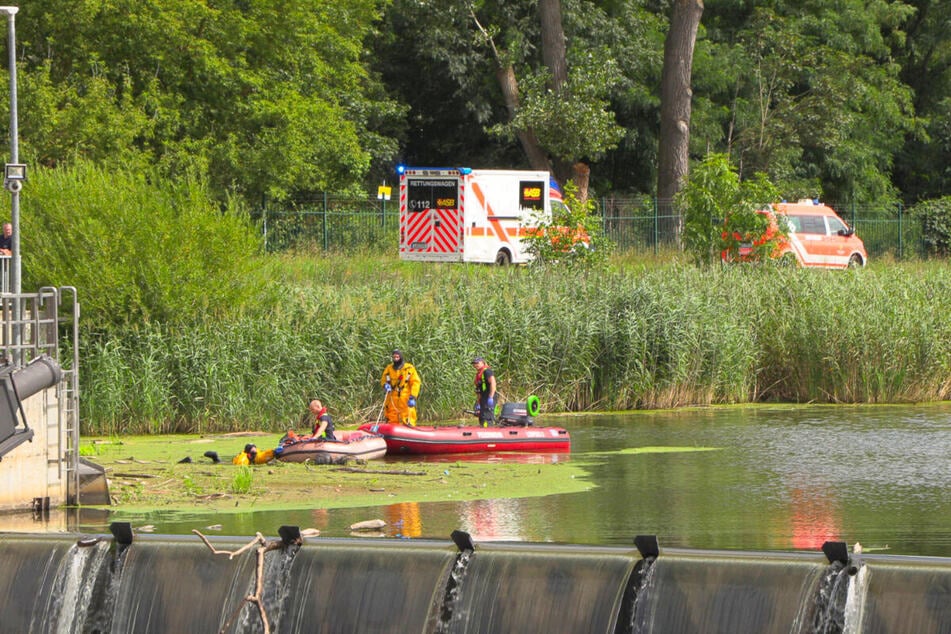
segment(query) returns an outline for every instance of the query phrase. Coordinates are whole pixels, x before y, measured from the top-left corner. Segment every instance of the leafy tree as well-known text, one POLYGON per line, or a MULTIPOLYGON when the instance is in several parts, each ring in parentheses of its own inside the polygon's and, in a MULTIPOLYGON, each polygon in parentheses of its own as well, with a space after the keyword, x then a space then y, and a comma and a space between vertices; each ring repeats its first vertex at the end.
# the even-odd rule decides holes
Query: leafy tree
POLYGON ((941 198, 923 201, 910 209, 910 213, 920 221, 922 232, 922 240, 929 255, 945 257, 951 255, 951 196, 946 196, 941 198))
MULTIPOLYGON (((769 224, 769 216, 757 212, 779 200, 778 192, 765 175, 759 174, 752 179, 741 181, 737 172, 725 154, 711 154, 691 170, 690 176, 676 197, 676 202, 684 220, 682 235, 684 247, 698 265, 707 266, 713 263, 724 250, 735 254, 740 242, 756 242, 758 237, 766 237, 769 224)), ((779 231, 771 240, 762 240, 755 248, 753 259, 760 259, 773 252, 774 242, 784 234, 784 227, 778 227, 779 231)))
POLYGON ((52 0, 25 5, 18 18, 22 91, 23 144, 25 152, 44 165, 55 166, 76 157, 159 165, 167 175, 204 174, 221 200, 234 193, 256 202, 265 194, 281 199, 299 191, 357 188, 373 162, 389 162, 396 153, 394 122, 403 113, 379 86, 378 79, 368 71, 364 58, 364 41, 373 35, 373 25, 380 15, 377 0, 318 1, 294 0, 212 3, 201 0, 114 0, 110 2, 52 0))
POLYGON ((916 10, 905 26, 907 36, 893 44, 902 80, 913 90, 915 112, 921 125, 906 132, 903 149, 897 153, 894 174, 895 185, 902 191, 904 200, 908 203, 938 197, 951 190, 951 40, 948 36, 948 26, 951 21, 951 4, 943 0, 907 0, 916 10))
MULTIPOLYGON (((401 75, 403 70, 384 63, 391 50, 403 61, 405 52, 392 49, 412 47, 413 89, 439 98, 422 100, 408 93, 423 113, 441 112, 447 98, 465 111, 455 116, 458 121, 475 121, 493 138, 477 137, 472 143, 458 144, 455 132, 433 128, 420 146, 428 149, 417 161, 430 162, 429 154, 440 154, 447 143, 458 148, 452 162, 470 164, 469 156, 513 157, 510 150, 516 143, 522 150, 522 156, 513 158, 521 164, 554 171, 561 181, 575 176, 574 163, 599 157, 624 134, 614 121, 609 102, 610 91, 619 76, 618 65, 611 60, 609 51, 582 32, 593 23, 589 14, 579 19, 579 13, 602 13, 595 2, 500 2, 493 0, 471 3, 454 0, 395 1, 388 12, 388 20, 401 30, 379 53, 387 76, 401 75), (487 150, 486 144, 494 138, 502 151, 487 150)), ((458 133, 471 140, 473 131, 460 129, 458 133)))
MULTIPOLYGON (((709 98, 725 108, 720 112, 721 126, 715 137, 694 135, 694 150, 716 147, 731 154, 744 175, 764 171, 791 197, 820 195, 831 201, 874 200, 886 205, 897 199, 890 177, 895 153, 901 146, 904 133, 916 127, 910 89, 901 82, 890 45, 904 36, 901 27, 912 11, 904 2, 881 2, 872 10, 861 0, 848 0, 833 4, 820 0, 803 4, 758 2, 743 11, 721 5, 710 6, 708 32, 719 53, 707 61, 729 68, 731 77, 725 77, 709 98)), ((698 66, 698 75, 704 75, 708 66, 698 66)))

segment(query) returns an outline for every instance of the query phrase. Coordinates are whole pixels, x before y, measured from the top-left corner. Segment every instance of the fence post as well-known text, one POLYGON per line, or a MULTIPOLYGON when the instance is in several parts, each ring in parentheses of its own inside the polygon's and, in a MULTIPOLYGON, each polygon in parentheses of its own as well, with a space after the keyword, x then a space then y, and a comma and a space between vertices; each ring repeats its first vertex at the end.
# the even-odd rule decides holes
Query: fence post
POLYGON ((899 233, 898 256, 900 260, 903 259, 903 205, 900 200, 898 203, 898 227, 899 233))
POLYGON ((659 204, 656 195, 653 199, 653 240, 653 245, 654 255, 658 256, 659 229, 659 220, 658 216, 659 212, 659 204))
POLYGON ((268 251, 268 218, 267 199, 265 194, 262 198, 263 233, 264 251, 266 254, 268 251))
POLYGON ((323 191, 322 223, 323 245, 324 252, 328 250, 328 229, 327 224, 328 202, 327 192, 323 191))

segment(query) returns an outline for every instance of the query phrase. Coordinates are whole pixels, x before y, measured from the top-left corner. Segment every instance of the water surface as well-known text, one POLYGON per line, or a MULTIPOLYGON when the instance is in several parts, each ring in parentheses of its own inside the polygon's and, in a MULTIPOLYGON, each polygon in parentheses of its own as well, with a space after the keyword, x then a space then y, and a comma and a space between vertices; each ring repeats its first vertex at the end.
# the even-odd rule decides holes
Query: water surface
POLYGON ((374 536, 444 539, 456 528, 470 533, 475 540, 511 540, 584 544, 629 545, 636 534, 656 534, 662 546, 735 550, 816 550, 827 540, 861 543, 866 552, 951 557, 951 404, 911 406, 763 406, 557 417, 543 416, 544 423, 567 427, 573 439, 571 456, 544 456, 548 460, 570 460, 585 465, 588 490, 578 493, 531 498, 393 505, 352 509, 267 512, 221 515, 158 511, 139 515, 85 514, 79 518, 79 530, 103 533, 110 520, 131 521, 134 527, 149 524, 159 533, 180 534, 218 524, 223 535, 275 535, 279 526, 287 524, 319 529, 324 537, 350 536, 350 524, 377 517, 388 525, 374 536))

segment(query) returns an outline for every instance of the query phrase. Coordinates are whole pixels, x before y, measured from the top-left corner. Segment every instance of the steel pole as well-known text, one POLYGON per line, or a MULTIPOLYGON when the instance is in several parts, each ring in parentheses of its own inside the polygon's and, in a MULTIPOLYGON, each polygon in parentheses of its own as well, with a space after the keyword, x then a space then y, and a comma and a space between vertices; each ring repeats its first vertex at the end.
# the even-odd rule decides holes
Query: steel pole
MULTIPOLYGON (((15 16, 19 7, 0 7, 0 13, 5 13, 8 17, 8 43, 9 65, 10 99, 10 131, 11 163, 15 164, 19 163, 18 150, 17 78, 16 73, 16 55, 15 16)), ((11 290, 15 294, 21 294, 20 216, 19 201, 19 190, 11 190, 11 224, 13 229, 12 244, 11 290)))

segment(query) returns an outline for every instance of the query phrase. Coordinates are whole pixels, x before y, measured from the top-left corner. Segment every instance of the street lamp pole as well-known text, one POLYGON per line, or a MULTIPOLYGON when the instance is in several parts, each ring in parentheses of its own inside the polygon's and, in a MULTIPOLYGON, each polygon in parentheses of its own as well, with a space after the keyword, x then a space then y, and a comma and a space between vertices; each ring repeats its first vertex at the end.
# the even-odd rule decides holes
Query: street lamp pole
MULTIPOLYGON (((9 64, 10 100, 10 126, 11 164, 19 164, 18 149, 17 79, 16 69, 15 15, 20 8, 11 6, 4 6, 0 8, 0 13, 8 16, 8 42, 9 64)), ((20 222, 19 195, 21 183, 11 186, 7 183, 8 188, 11 192, 11 223, 13 230, 12 240, 11 277, 11 289, 14 294, 21 294, 20 222)))

